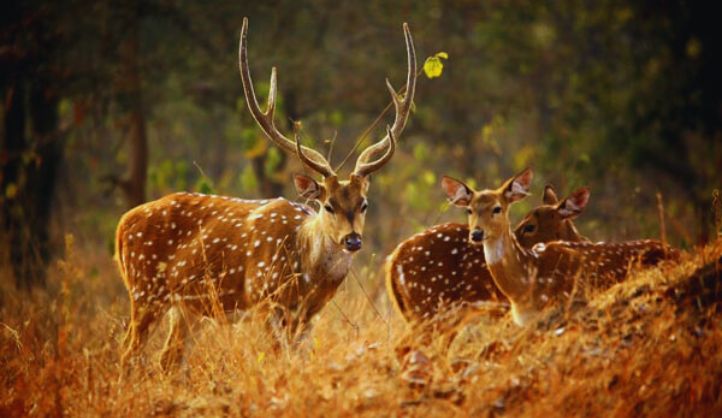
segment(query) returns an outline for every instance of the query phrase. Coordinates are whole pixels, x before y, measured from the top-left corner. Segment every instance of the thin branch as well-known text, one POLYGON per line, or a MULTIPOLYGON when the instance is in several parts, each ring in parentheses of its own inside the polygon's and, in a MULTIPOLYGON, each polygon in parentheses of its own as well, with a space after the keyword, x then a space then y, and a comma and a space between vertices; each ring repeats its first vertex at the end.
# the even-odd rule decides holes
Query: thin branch
MULTIPOLYGON (((385 116, 388 111, 393 107, 393 100, 387 104, 387 105, 383 110, 371 124, 371 125, 364 130, 357 138, 353 147, 340 163, 335 169, 337 173, 348 161, 353 154, 358 148, 363 140, 369 135, 372 130, 376 128, 381 121, 385 116)), ((404 85, 396 93, 398 97, 405 93, 407 87, 404 85)), ((417 80, 423 69, 419 69, 417 72, 417 80)))

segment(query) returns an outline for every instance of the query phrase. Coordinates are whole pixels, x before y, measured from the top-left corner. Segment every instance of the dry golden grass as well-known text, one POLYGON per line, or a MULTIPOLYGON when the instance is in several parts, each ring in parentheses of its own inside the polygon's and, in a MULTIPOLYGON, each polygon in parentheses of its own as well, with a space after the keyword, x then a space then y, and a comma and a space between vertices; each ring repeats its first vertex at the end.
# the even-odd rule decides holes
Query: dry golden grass
POLYGON ((372 302, 366 295, 379 286, 377 273, 361 273, 367 292, 361 292, 357 281, 350 277, 337 296, 318 316, 312 335, 300 348, 273 350, 274 344, 259 321, 248 320, 221 327, 209 320, 194 334, 183 364, 174 373, 162 374, 156 353, 166 329, 159 329, 144 352, 144 362, 137 364, 122 378, 118 363, 121 341, 128 312, 127 296, 108 256, 91 251, 73 252, 55 270, 47 290, 29 295, 5 288, 0 296, 0 367, 1 373, 0 416, 152 416, 440 416, 722 416, 722 324, 719 305, 722 294, 722 283, 714 262, 722 256, 722 241, 685 257, 681 264, 642 272, 627 282, 591 297, 587 305, 549 312, 538 324, 525 328, 515 327, 508 316, 468 315, 456 339, 446 348, 443 338, 432 338, 428 344, 409 344, 414 338, 390 308, 384 294, 372 302))

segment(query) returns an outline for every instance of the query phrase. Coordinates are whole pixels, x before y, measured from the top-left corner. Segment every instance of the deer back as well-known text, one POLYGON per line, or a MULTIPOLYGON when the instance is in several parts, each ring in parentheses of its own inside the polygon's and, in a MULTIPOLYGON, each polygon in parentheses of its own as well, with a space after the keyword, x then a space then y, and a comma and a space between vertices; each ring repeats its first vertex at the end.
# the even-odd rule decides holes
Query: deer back
POLYGON ((535 287, 544 302, 554 295, 564 294, 575 285, 574 279, 580 279, 583 286, 589 286, 596 289, 605 288, 622 281, 635 269, 654 266, 665 260, 674 260, 679 258, 679 251, 668 246, 657 240, 635 240, 615 243, 595 242, 575 242, 557 241, 546 244, 540 243, 535 245, 530 252, 532 257, 531 264, 535 266, 532 278, 536 280, 535 287))

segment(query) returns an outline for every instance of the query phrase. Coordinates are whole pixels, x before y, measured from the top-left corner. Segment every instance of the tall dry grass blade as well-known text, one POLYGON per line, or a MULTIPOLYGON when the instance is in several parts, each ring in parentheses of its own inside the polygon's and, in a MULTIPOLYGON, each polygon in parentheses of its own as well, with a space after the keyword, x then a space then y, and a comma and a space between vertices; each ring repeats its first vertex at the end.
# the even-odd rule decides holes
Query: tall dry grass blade
POLYGON ((719 189, 714 189, 712 194, 713 198, 712 203, 712 207, 714 219, 715 231, 716 237, 718 238, 722 237, 722 200, 720 197, 720 193, 719 189))
POLYGON ((665 212, 663 200, 663 196, 661 192, 656 193, 657 206, 660 232, 660 240, 666 247, 667 243, 667 236, 665 216, 665 212))

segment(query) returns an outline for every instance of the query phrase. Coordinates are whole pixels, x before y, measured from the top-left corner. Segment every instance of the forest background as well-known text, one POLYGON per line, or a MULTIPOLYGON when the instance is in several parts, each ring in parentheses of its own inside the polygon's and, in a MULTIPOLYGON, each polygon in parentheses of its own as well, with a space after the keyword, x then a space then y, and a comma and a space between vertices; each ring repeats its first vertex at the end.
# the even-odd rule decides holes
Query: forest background
POLYGON ((252 198, 283 196, 295 198, 290 174, 303 171, 296 157, 286 155, 267 142, 246 109, 237 66, 238 37, 242 18, 248 15, 251 70, 260 97, 266 96, 271 66, 277 66, 279 75, 279 125, 288 133, 294 121, 303 122, 304 142, 330 154, 337 165, 359 140, 362 147, 379 138, 389 114, 365 138, 361 136, 389 102, 384 77, 401 87, 406 69, 401 22, 410 23, 421 65, 428 56, 444 65, 440 77, 419 77, 415 108, 392 162, 373 178, 363 260, 375 266, 406 236, 443 220, 464 221, 464 215, 446 204, 439 187, 440 174, 453 175, 478 187, 491 186, 528 165, 536 169, 536 196, 518 207, 517 216, 536 204, 544 184, 554 184, 560 196, 583 184, 592 188, 592 202, 578 222, 580 231, 598 241, 660 236, 664 224, 667 241, 684 248, 708 241, 715 233, 713 194, 722 182, 722 67, 718 25, 709 6, 698 2, 548 1, 450 1, 346 2, 330 1, 198 2, 178 0, 5 1, 0 19, 0 259, 3 281, 27 287, 44 283, 48 264, 63 254, 66 234, 73 234, 77 246, 96 252, 109 266, 115 225, 125 209, 180 189, 252 198))

